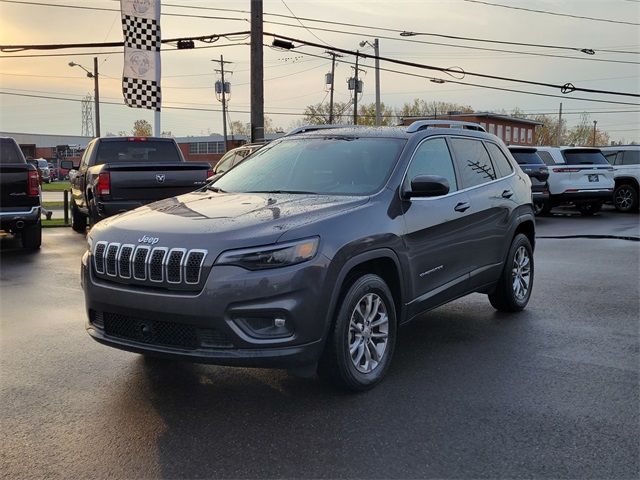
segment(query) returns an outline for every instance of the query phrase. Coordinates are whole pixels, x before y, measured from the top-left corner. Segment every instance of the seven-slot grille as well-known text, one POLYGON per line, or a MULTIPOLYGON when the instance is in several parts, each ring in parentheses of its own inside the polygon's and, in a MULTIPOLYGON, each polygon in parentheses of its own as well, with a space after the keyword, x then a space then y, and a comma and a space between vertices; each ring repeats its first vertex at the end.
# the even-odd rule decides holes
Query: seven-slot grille
POLYGON ((152 247, 144 245, 136 246, 132 244, 97 242, 93 252, 93 265, 95 273, 118 280, 133 280, 141 282, 150 282, 154 284, 160 284, 180 286, 197 286, 200 282, 203 266, 207 251, 198 249, 189 250, 182 248, 152 247))

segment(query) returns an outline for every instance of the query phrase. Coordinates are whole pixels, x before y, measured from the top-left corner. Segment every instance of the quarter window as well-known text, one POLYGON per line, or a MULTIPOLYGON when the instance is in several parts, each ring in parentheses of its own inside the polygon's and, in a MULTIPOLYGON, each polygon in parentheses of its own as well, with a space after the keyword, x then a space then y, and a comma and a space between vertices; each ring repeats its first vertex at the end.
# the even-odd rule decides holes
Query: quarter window
POLYGON ((420 175, 435 175, 443 177, 448 180, 450 187, 450 192, 457 191, 457 183, 452 159, 448 148, 444 138, 435 138, 424 142, 418 146, 414 155, 407 173, 407 181, 410 185, 411 180, 420 175))
POLYGON ((482 142, 478 140, 458 138, 453 138, 451 141, 456 160, 461 172, 461 183, 463 188, 468 188, 495 180, 496 174, 490 159, 489 155, 482 142))
POLYGON ((502 151, 496 144, 487 142, 486 145, 494 165, 498 177, 504 177, 511 174, 513 171, 512 165, 502 151))

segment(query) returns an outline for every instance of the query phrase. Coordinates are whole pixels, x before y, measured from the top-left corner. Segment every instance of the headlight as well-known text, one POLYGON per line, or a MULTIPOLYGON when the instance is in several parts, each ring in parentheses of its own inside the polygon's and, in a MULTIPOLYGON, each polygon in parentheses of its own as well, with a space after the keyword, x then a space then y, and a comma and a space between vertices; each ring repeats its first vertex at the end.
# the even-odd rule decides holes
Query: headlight
POLYGON ((259 270, 287 266, 297 264, 311 259, 316 255, 319 243, 319 237, 314 237, 293 242, 245 249, 233 250, 222 253, 215 262, 216 265, 236 265, 251 270, 259 270))

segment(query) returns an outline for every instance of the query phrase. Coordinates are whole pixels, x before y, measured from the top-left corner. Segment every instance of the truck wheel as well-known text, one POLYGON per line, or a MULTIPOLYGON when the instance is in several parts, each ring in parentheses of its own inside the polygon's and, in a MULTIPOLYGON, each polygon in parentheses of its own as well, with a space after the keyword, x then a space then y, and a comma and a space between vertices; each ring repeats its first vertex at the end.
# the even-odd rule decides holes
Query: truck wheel
POLYGON ((396 336, 396 313, 392 294, 383 279, 374 274, 365 274, 349 286, 338 305, 333 327, 328 337, 323 354, 318 365, 318 373, 320 377, 341 388, 354 391, 363 391, 371 388, 382 380, 391 362, 395 346, 396 336))
POLYGON ((589 216, 593 215, 601 210, 603 204, 599 202, 595 202, 591 203, 584 203, 577 205, 577 208, 583 216, 589 216))
POLYGON ((21 235, 21 239, 23 248, 30 250, 37 250, 41 247, 42 239, 42 226, 40 222, 36 224, 27 226, 22 230, 21 235))
POLYGON ((505 312, 515 312, 523 310, 526 306, 529 300, 532 289, 534 277, 534 270, 533 253, 531 245, 528 238, 523 234, 517 234, 511 245, 503 271, 494 291, 488 297, 491 304, 495 309, 505 312))
POLYGON ((87 217, 80 212, 76 205, 72 201, 72 229, 79 233, 83 233, 86 231, 87 223, 87 217))
POLYGON ((620 212, 626 213, 638 211, 639 203, 638 192, 633 185, 627 184, 621 184, 615 190, 613 196, 614 207, 620 212))
POLYGON ((97 208, 93 202, 90 202, 88 206, 89 212, 89 226, 92 227, 101 220, 97 212, 97 208))

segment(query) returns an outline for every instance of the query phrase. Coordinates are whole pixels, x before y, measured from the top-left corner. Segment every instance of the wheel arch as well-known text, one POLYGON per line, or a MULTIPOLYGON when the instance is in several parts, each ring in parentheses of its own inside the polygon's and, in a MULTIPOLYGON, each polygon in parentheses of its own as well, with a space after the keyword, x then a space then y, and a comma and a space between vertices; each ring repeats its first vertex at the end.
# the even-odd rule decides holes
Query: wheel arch
POLYGON ((616 188, 622 185, 632 185, 636 190, 636 191, 640 190, 640 185, 638 179, 632 176, 618 176, 620 177, 615 177, 615 188, 616 188))
POLYGON ((394 302, 398 324, 403 323, 405 312, 403 306, 404 302, 405 288, 400 261, 395 252, 387 247, 361 253, 349 259, 341 268, 338 274, 331 294, 329 306, 327 313, 328 317, 326 322, 327 328, 325 335, 329 332, 334 323, 335 312, 347 288, 360 276, 367 273, 372 273, 381 277, 390 289, 394 302))

